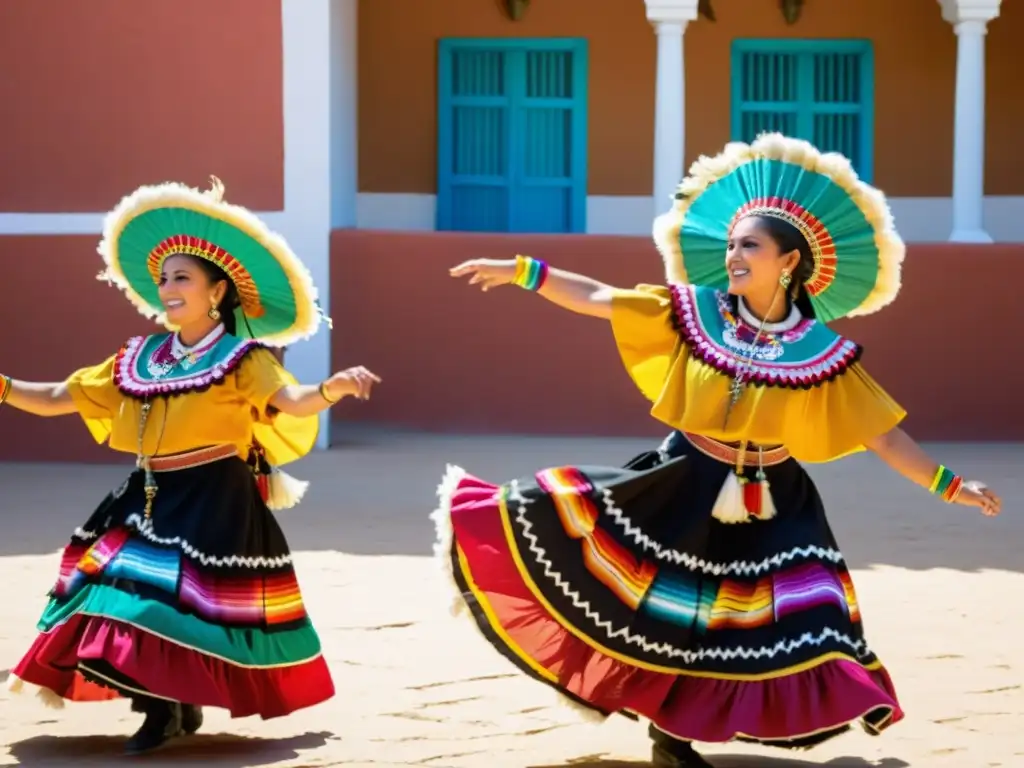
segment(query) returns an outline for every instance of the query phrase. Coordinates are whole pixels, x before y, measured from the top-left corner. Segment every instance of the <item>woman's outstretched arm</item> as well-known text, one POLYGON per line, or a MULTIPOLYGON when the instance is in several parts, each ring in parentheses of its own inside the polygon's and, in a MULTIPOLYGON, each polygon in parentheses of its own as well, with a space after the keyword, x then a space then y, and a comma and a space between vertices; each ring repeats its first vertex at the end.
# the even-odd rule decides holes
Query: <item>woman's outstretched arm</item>
POLYGON ((50 417, 74 414, 77 410, 65 383, 41 383, 21 381, 3 377, 0 381, 0 390, 6 388, 5 394, 0 395, 5 405, 39 416, 50 417))
POLYGON ((279 411, 295 417, 306 417, 315 415, 339 402, 346 397, 352 396, 364 401, 370 398, 373 385, 381 382, 381 378, 364 367, 358 366, 335 374, 318 386, 295 384, 282 387, 270 398, 269 405, 279 411))
MULTIPOLYGON (((579 314, 606 319, 611 319, 613 287, 586 276, 559 269, 549 268, 538 294, 555 305, 579 314)), ((517 260, 476 259, 464 262, 449 271, 454 278, 471 275, 470 284, 478 284, 485 291, 497 286, 512 283, 516 278, 517 260)))
MULTIPOLYGON (((897 427, 868 443, 867 447, 877 454, 888 466, 912 482, 927 489, 931 488, 940 468, 915 441, 900 428, 897 427)), ((978 482, 969 482, 963 484, 955 503, 979 508, 982 513, 988 516, 997 516, 1001 510, 1001 500, 996 494, 978 482)))

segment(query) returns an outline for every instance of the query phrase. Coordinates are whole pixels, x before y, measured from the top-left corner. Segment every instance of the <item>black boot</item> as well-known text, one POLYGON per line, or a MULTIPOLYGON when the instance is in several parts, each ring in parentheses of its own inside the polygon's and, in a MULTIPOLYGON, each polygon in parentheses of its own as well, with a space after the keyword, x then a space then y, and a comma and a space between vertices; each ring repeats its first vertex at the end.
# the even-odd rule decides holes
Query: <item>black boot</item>
POLYGON ((649 735, 652 740, 652 763, 655 768, 713 768, 712 764, 707 761, 697 753, 690 742, 676 739, 658 729, 652 724, 649 728, 649 735))
POLYGON ((202 726, 204 719, 202 708, 196 705, 182 704, 182 730, 187 735, 191 735, 197 732, 202 726))
POLYGON ((182 708, 179 703, 156 699, 147 698, 139 702, 139 709, 145 713, 145 719, 141 727, 128 741, 125 746, 125 752, 129 754, 140 754, 154 750, 162 746, 170 739, 182 733, 182 708))

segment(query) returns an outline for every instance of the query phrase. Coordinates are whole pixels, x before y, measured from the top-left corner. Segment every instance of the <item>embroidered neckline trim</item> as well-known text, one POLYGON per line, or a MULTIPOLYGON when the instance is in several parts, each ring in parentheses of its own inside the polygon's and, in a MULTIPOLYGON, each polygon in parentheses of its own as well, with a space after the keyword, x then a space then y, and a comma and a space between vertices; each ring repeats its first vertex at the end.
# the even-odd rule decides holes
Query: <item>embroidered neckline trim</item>
MULTIPOLYGON (((862 347, 836 334, 833 340, 810 358, 790 363, 768 362, 755 359, 745 365, 744 380, 755 385, 804 389, 820 385, 838 377, 861 357, 862 347)), ((670 284, 676 327, 694 357, 724 375, 734 377, 741 365, 740 355, 717 340, 700 315, 699 306, 694 287, 683 284, 670 284)), ((729 322, 722 316, 725 294, 716 291, 717 298, 718 320, 723 323, 729 322)), ((793 343, 782 336, 772 338, 772 343, 788 347, 793 343)), ((812 328, 814 321, 803 318, 808 333, 812 328)))
MULTIPOLYGON (((122 394, 137 398, 159 395, 171 396, 203 391, 214 385, 222 383, 229 374, 235 370, 249 352, 262 346, 254 340, 229 339, 233 342, 230 348, 226 346, 227 337, 224 333, 212 346, 211 351, 219 344, 225 344, 225 349, 217 361, 211 361, 206 353, 199 362, 206 362, 206 366, 177 375, 158 379, 145 378, 139 374, 139 366, 147 364, 144 353, 151 336, 140 336, 129 339, 114 360, 114 383, 122 394)), ((150 356, 163 346, 163 341, 150 356)))

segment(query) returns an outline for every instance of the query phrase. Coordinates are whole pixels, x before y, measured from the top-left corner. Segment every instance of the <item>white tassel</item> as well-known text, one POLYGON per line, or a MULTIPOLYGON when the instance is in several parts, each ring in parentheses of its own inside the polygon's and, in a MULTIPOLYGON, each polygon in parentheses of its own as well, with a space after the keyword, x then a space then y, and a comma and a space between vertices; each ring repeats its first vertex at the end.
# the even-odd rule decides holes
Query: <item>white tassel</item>
POLYGON ((769 482, 761 474, 759 477, 759 484, 761 487, 761 511, 757 518, 761 520, 769 520, 775 517, 777 513, 772 496, 769 482))
POLYGON ((723 523, 740 523, 749 521, 749 514, 745 505, 743 483, 740 478, 734 471, 730 471, 721 489, 712 512, 713 517, 723 523))
POLYGON ((301 501, 309 486, 309 482, 299 480, 275 467, 274 466, 268 478, 268 497, 266 501, 268 508, 275 511, 289 509, 295 506, 301 501))

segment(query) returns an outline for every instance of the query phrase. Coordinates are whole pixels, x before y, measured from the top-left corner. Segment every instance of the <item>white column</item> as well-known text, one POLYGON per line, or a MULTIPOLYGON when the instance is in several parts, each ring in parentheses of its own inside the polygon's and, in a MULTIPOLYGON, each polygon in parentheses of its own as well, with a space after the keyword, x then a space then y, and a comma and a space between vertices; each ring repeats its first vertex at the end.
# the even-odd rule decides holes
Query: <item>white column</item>
POLYGON ((331 224, 333 229, 356 227, 358 181, 358 145, 357 126, 358 60, 357 55, 358 33, 358 0, 331 0, 331 160, 331 224))
POLYGON ((978 243, 992 243, 992 238, 984 229, 985 102, 985 39, 987 23, 998 16, 1000 0, 940 0, 945 20, 953 24, 957 40, 954 125, 953 188, 953 206, 951 242, 978 243))
POLYGON ((645 0, 648 19, 654 27, 657 40, 653 188, 655 216, 662 214, 671 207, 674 193, 684 174, 685 140, 685 65, 683 40, 687 24, 697 18, 697 0, 645 0))
MULTIPOLYGON (((329 239, 331 224, 331 0, 282 0, 284 123, 284 212, 280 220, 279 230, 308 268, 319 291, 320 303, 326 313, 330 314, 330 291, 329 239)), ((324 324, 315 336, 288 349, 286 365, 303 383, 317 383, 331 374, 331 333, 324 324)), ((330 447, 328 411, 322 417, 318 448, 330 447)))

